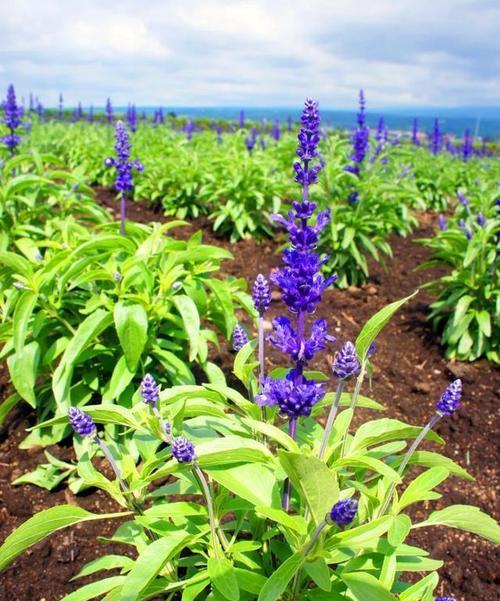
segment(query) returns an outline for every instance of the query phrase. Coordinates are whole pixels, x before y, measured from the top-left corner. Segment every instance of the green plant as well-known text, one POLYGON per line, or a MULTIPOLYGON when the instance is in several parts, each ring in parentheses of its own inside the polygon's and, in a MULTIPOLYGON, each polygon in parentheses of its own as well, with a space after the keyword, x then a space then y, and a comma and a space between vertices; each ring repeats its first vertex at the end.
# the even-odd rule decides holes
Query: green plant
MULTIPOLYGON (((168 230, 183 223, 172 222, 163 226, 130 224, 128 238, 117 236, 115 222, 102 226, 101 231, 81 229, 80 236, 67 239, 61 230, 50 239, 34 243, 32 256, 27 257, 11 252, 0 253, 2 292, 2 357, 7 359, 10 374, 17 393, 5 402, 8 409, 22 397, 36 409, 39 419, 64 413, 69 405, 87 403, 98 396, 106 404, 130 406, 136 374, 143 373, 154 361, 162 367, 161 381, 172 383, 194 384, 195 380, 191 367, 195 362, 204 369, 210 378, 216 379, 220 370, 208 358, 208 343, 218 344, 214 326, 229 339, 235 322, 234 308, 249 305, 242 282, 230 277, 226 282, 212 276, 223 260, 232 258, 228 251, 202 244, 200 233, 183 242, 164 236, 168 230)), ((66 427, 39 430, 24 441, 24 446, 54 443, 67 433, 66 427)))

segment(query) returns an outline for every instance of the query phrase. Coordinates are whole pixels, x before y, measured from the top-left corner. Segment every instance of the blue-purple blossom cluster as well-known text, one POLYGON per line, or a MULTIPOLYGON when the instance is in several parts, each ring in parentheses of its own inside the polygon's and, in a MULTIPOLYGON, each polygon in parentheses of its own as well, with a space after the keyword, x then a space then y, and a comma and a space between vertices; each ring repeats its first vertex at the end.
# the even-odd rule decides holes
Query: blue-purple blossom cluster
POLYGON ((359 111, 357 115, 357 120, 358 126, 353 132, 351 138, 353 146, 352 153, 347 157, 351 160, 353 164, 347 165, 344 170, 359 176, 361 166, 367 154, 369 146, 369 136, 370 134, 368 126, 366 124, 366 116, 365 114, 366 102, 363 90, 360 90, 359 97, 359 111))
POLYGON ((105 160, 106 167, 116 167, 117 175, 115 182, 115 189, 122 193, 127 193, 133 189, 133 179, 132 172, 135 168, 138 172, 143 172, 143 166, 141 162, 137 160, 130 160, 130 152, 131 146, 125 124, 121 121, 117 121, 115 131, 115 144, 116 158, 110 157, 105 160))
POLYGON ((462 383, 460 379, 457 379, 450 384, 443 393, 436 405, 436 410, 443 415, 452 415, 459 407, 462 394, 462 383))
POLYGON ((350 498, 339 501, 333 506, 328 516, 330 521, 337 524, 340 527, 344 527, 352 522, 356 515, 358 507, 358 500, 350 498))
POLYGON ((311 97, 305 102, 298 139, 297 155, 301 161, 294 164, 295 180, 302 185, 302 201, 293 203, 287 218, 274 214, 273 219, 284 226, 289 234, 290 247, 283 252, 283 266, 271 275, 271 281, 282 290, 282 298, 290 311, 295 317, 295 326, 287 316, 273 319, 273 332, 268 340, 278 348, 291 356, 294 366, 283 379, 264 378, 256 402, 262 406, 278 406, 281 412, 293 419, 310 413, 312 408, 325 394, 324 385, 307 379, 303 373, 305 365, 334 338, 328 335, 326 322, 320 319, 313 322, 308 335, 306 331, 306 315, 314 312, 325 289, 335 282, 336 277, 324 278, 320 270, 325 261, 315 251, 321 231, 328 223, 330 218, 329 211, 319 213, 314 223, 309 223, 316 209, 316 204, 308 200, 308 186, 315 182, 322 165, 317 161, 318 151, 320 118, 317 104, 311 97))
POLYGON ((194 460, 195 456, 195 448, 192 442, 182 436, 178 436, 180 437, 175 438, 172 444, 171 448, 173 457, 180 463, 190 463, 194 460))
POLYGON ((92 436, 96 434, 96 427, 91 417, 81 409, 77 407, 70 407, 68 410, 68 416, 70 424, 75 432, 79 435, 83 437, 88 437, 92 436))
POLYGON ((261 317, 268 309, 272 299, 269 284, 266 278, 262 274, 258 274, 255 280, 252 293, 252 297, 255 309, 256 309, 261 317))
MULTIPOLYGON (((357 352, 355 346, 352 342, 348 341, 347 340, 338 352, 333 364, 332 369, 334 376, 340 379, 346 379, 359 374, 360 369, 360 365, 357 352)), ((372 354, 376 348, 373 347, 372 354)))
POLYGON ((7 147, 12 155, 20 142, 21 138, 15 131, 22 125, 23 108, 17 104, 15 92, 13 85, 11 83, 8 87, 6 100, 2 102, 1 107, 4 114, 1 122, 6 125, 9 130, 9 133, 1 138, 1 140, 7 147))
POLYGON ((440 129, 439 120, 436 118, 434 122, 434 125, 432 133, 430 137, 430 143, 429 148, 432 154, 436 155, 440 152, 442 147, 443 141, 443 137, 440 129))
POLYGON ((152 407, 156 407, 159 400, 159 387, 156 382, 153 376, 148 373, 143 378, 141 384, 141 394, 143 402, 151 406, 152 407))
POLYGON ((242 348, 248 343, 248 336, 246 330, 239 324, 235 324, 232 335, 233 343, 233 350, 237 352, 242 348))

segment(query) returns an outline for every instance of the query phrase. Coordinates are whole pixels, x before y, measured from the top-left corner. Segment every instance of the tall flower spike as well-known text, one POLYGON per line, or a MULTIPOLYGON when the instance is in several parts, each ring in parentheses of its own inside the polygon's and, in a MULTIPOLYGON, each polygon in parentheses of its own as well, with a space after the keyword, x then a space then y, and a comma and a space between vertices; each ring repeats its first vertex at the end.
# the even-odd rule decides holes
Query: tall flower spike
POLYGON ((452 415, 459 407, 462 394, 462 383, 460 379, 457 379, 450 384, 446 389, 439 400, 436 405, 436 410, 443 415, 452 415))
POLYGON ((88 437, 92 436, 96 434, 96 427, 91 417, 86 413, 77 407, 70 407, 68 410, 68 417, 71 425, 74 431, 78 434, 83 437, 88 437))
POLYGON ((175 438, 172 444, 172 453, 175 459, 180 463, 190 463, 194 460, 195 456, 195 448, 192 442, 182 436, 178 436, 180 437, 175 438))
POLYGON ((12 156, 16 148, 22 139, 15 133, 18 127, 22 125, 23 108, 17 104, 15 92, 13 85, 11 83, 8 87, 6 100, 2 102, 1 107, 3 109, 4 115, 0 121, 6 125, 10 133, 2 137, 1 140, 8 148, 12 156))
POLYGON ((360 365, 356 349, 353 343, 347 340, 341 348, 338 353, 333 364, 332 369, 334 376, 340 379, 346 379, 358 374, 360 370, 360 365))
POLYGON ((357 122, 358 126, 353 132, 351 138, 353 146, 353 151, 348 157, 354 163, 345 167, 344 170, 359 176, 361 166, 367 153, 369 145, 369 129, 366 124, 366 116, 365 114, 366 102, 363 90, 360 90, 359 97, 359 111, 357 115, 357 122))
POLYGON ((456 598, 454 597, 437 597, 436 596, 435 601, 456 601, 456 598))
POLYGON ((246 332, 244 328, 240 325, 236 324, 233 330, 233 350, 237 352, 244 346, 248 343, 248 337, 246 332))
POLYGON ((143 378, 141 384, 141 394, 143 402, 151 406, 152 407, 156 407, 159 400, 159 387, 156 382, 153 376, 148 373, 143 378))
POLYGON ((252 295, 254 306, 258 313, 262 316, 269 308, 271 301, 271 293, 268 281, 262 274, 258 274, 256 278, 254 283, 252 295))
POLYGON ((340 527, 344 527, 352 522, 356 515, 358 508, 358 500, 350 498, 339 501, 333 506, 328 516, 329 520, 333 523, 336 523, 340 527))

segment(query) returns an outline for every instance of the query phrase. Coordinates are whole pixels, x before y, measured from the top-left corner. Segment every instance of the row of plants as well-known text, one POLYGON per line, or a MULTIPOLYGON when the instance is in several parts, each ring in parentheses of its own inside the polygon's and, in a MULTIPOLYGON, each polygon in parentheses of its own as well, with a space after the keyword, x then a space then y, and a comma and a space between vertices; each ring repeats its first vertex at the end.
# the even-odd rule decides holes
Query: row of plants
MULTIPOLYGON (((390 318, 410 297, 393 302, 367 321, 354 342, 336 343, 324 320, 312 318, 324 292, 336 279, 324 273, 318 247, 321 231, 328 227, 331 215, 311 200, 310 187, 318 181, 319 112, 316 102, 307 98, 302 118, 296 175, 302 193, 286 217, 275 217, 288 231, 290 246, 283 251, 283 265, 270 278, 280 291, 289 315, 275 318, 269 342, 288 357, 286 365, 268 372, 265 359, 264 323, 271 299, 271 289, 264 275, 257 276, 252 297, 257 322, 258 340, 247 340, 245 330, 236 330, 234 374, 240 383, 239 391, 229 386, 221 372, 201 386, 187 382, 161 389, 156 376, 163 373, 163 362, 157 355, 138 369, 144 377, 118 405, 99 395, 81 398, 63 394, 63 411, 36 426, 34 432, 71 426, 76 436, 77 465, 70 467, 83 487, 97 487, 107 492, 123 510, 110 514, 94 514, 74 505, 63 505, 40 512, 15 530, 0 547, 0 570, 8 565, 27 548, 58 529, 91 520, 120 518, 121 522, 111 540, 134 548, 135 560, 127 555, 104 555, 84 566, 78 577, 100 574, 95 581, 67 594, 65 601, 103 598, 107 601, 132 601, 158 598, 190 600, 231 601, 323 600, 434 601, 441 562, 430 558, 427 551, 406 542, 411 530, 443 525, 472 532, 494 543, 500 542, 500 529, 494 520, 474 507, 462 504, 434 510, 423 520, 414 521, 407 510, 415 504, 440 499, 436 488, 449 476, 471 479, 463 468, 442 454, 419 449, 424 439, 445 443, 432 428, 458 411, 462 394, 461 380, 454 380, 438 399, 428 423, 420 427, 389 418, 371 420, 353 429, 353 419, 358 406, 380 411, 384 407, 360 393, 377 355, 373 343, 390 318), (311 371, 310 365, 318 352, 336 348, 332 369, 337 391, 329 392, 331 375, 311 371), (104 456, 114 471, 114 479, 107 479, 91 462, 96 455, 104 456), (315 419, 326 409, 329 415, 324 426, 315 419), (412 585, 407 574, 427 572, 412 585), (110 569, 119 570, 119 575, 106 575, 110 569)), ((107 362, 98 350, 83 358, 72 352, 58 364, 55 385, 67 384, 80 365, 90 370, 107 362)), ((131 327, 127 334, 129 354, 144 345, 144 327, 131 327)), ((148 278, 148 268, 140 264, 136 277, 148 278)), ((122 299, 113 298, 114 311, 121 313, 122 299)), ((76 332, 63 354, 80 338, 76 332)), ((122 248, 134 241, 121 235, 122 248)))

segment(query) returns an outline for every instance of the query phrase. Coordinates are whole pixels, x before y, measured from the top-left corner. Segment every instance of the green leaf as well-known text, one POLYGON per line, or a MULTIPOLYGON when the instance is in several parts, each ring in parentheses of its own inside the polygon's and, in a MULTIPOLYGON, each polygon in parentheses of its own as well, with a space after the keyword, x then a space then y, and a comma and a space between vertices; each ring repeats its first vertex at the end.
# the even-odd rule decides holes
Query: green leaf
MULTIPOLYGON (((398 420, 389 418, 382 418, 380 419, 367 422, 358 428, 349 449, 350 453, 358 452, 363 449, 384 442, 396 439, 409 438, 416 438, 423 428, 412 426, 398 420)), ((442 438, 436 434, 432 430, 427 433, 425 439, 443 443, 442 438)))
POLYGON ((26 289, 22 294, 16 304, 13 319, 13 337, 14 347, 17 353, 24 345, 29 321, 39 295, 26 289))
POLYGON ((94 514, 74 505, 60 505, 40 512, 26 521, 8 536, 0 548, 0 569, 4 568, 26 549, 44 538, 53 532, 79 522, 100 519, 108 519, 130 515, 130 512, 124 512, 105 514, 94 514))
POLYGON ((444 467, 450 473, 467 480, 473 481, 474 479, 466 470, 449 458, 434 452, 422 450, 420 450, 413 453, 409 463, 412 464, 421 465, 427 467, 432 467, 437 466, 444 467))
POLYGON ((304 562, 304 556, 300 553, 296 553, 288 558, 268 579, 259 594, 258 601, 275 601, 281 598, 281 596, 286 589, 288 584, 304 562))
POLYGON ((146 587, 158 574, 167 562, 174 556, 182 550, 192 535, 181 531, 168 532, 168 535, 155 541, 150 544, 141 552, 132 569, 128 574, 123 584, 120 597, 120 601, 136 601, 141 593, 146 587))
POLYGON ((248 501, 254 505, 263 506, 271 506, 278 507, 280 504, 280 498, 276 479, 274 475, 265 465, 258 463, 252 464, 245 464, 227 467, 214 467, 206 468, 205 471, 216 481, 234 494, 248 501))
POLYGON ((88 601, 102 595, 119 587, 125 580, 125 576, 112 576, 86 585, 71 593, 63 597, 61 601, 88 601))
POLYGON ((487 540, 500 545, 500 527, 494 519, 486 514, 480 511, 477 507, 465 505, 453 505, 444 509, 433 512, 425 521, 414 525, 414 528, 426 527, 432 525, 443 525, 467 531, 482 537, 487 540))
POLYGON ((207 562, 208 574, 216 590, 226 599, 230 601, 239 601, 240 595, 238 583, 234 570, 233 562, 225 557, 210 557, 207 562))
POLYGON ((34 408, 36 407, 35 385, 40 359, 40 348, 38 342, 34 341, 29 344, 21 348, 7 359, 7 363, 12 382, 18 394, 34 408))
POLYGON ((143 306, 138 304, 132 305, 121 303, 116 303, 114 310, 114 321, 120 344, 124 353, 129 370, 135 372, 140 358, 148 338, 148 318, 147 313, 143 306))
POLYGON ((281 464, 292 484, 299 492, 305 501, 316 523, 320 523, 338 499, 339 489, 336 475, 321 461, 317 457, 307 456, 301 453, 293 453, 280 450, 278 454, 281 464))
POLYGON ((319 558, 312 562, 307 562, 304 564, 304 568, 307 573, 320 589, 330 592, 331 588, 330 571, 328 566, 323 558, 319 558))
POLYGON ((369 347, 376 337, 389 321, 395 312, 404 304, 416 295, 418 291, 416 291, 408 296, 392 303, 386 306, 380 310, 366 322, 358 336, 355 343, 358 354, 361 361, 364 361, 369 347))
POLYGON ((350 455, 342 459, 335 461, 332 467, 337 468, 337 467, 350 466, 357 468, 364 468, 375 472, 386 477, 393 482, 400 482, 401 479, 395 470, 383 462, 375 458, 364 455, 350 455))
POLYGON ((105 309, 99 308, 82 321, 75 334, 69 343, 54 374, 52 386, 55 398, 58 404, 65 404, 67 406, 69 395, 69 387, 73 372, 74 367, 79 356, 92 340, 111 324, 113 319, 111 314, 105 309))
POLYGON ((485 309, 476 313, 476 319, 481 330, 486 337, 490 337, 492 332, 491 323, 491 319, 489 314, 485 309))
POLYGON ((392 547, 399 547, 403 543, 407 536, 411 528, 412 523, 409 517, 403 514, 395 516, 393 521, 389 528, 388 532, 387 539, 389 543, 392 547))
POLYGON ((341 578, 348 587, 349 590, 357 601, 397 601, 396 597, 391 594, 375 577, 367 573, 361 572, 354 572, 350 573, 342 573, 341 578))
POLYGON ((293 516, 280 509, 263 506, 256 506, 255 509, 256 513, 297 532, 303 535, 307 534, 307 523, 303 516, 293 516))
POLYGON ((198 353, 200 333, 200 318, 196 304, 193 301, 190 297, 183 295, 175 295, 172 300, 177 309, 182 317, 184 328, 189 340, 190 346, 189 360, 194 361, 198 353))
POLYGON ((383 516, 371 522, 342 532, 337 533, 329 539, 326 545, 328 549, 332 549, 348 547, 353 548, 367 546, 370 542, 378 539, 387 532, 393 521, 393 516, 383 516))
POLYGON ((408 588, 398 596, 401 601, 426 601, 426 595, 431 594, 439 583, 439 577, 436 572, 428 575, 415 584, 408 588))
POLYGON ((73 580, 87 576, 103 570, 107 570, 123 568, 130 568, 134 565, 134 560, 126 556, 109 554, 109 555, 101 556, 85 565, 76 576, 75 576, 70 580, 73 580))
POLYGON ((401 510, 414 503, 424 500, 429 500, 437 498, 441 496, 431 491, 448 477, 449 473, 444 467, 433 467, 416 477, 407 487, 402 494, 397 505, 398 509, 401 510))
POLYGON ((32 266, 29 261, 23 257, 15 253, 9 252, 0 253, 0 265, 4 265, 13 270, 17 274, 23 276, 28 280, 33 274, 32 266))

